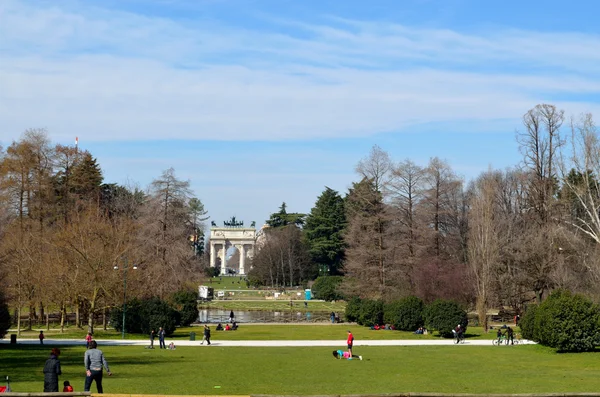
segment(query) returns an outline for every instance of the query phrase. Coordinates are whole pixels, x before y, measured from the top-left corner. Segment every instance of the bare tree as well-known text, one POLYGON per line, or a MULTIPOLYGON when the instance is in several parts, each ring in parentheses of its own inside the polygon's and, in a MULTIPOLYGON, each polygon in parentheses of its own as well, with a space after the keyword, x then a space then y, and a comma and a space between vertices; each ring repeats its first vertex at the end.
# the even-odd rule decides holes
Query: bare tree
POLYGON ((476 307, 480 325, 488 332, 487 311, 495 282, 495 276, 501 260, 500 249, 502 242, 500 227, 501 223, 499 219, 500 215, 497 193, 499 189, 496 176, 489 170, 488 173, 481 175, 472 186, 471 191, 469 222, 469 238, 468 242, 469 252, 469 266, 474 279, 476 295, 476 307))
POLYGON ((346 198, 346 206, 348 225, 346 232, 345 239, 347 245, 344 269, 345 274, 351 278, 351 282, 346 284, 346 288, 350 293, 375 298, 389 298, 395 295, 398 291, 396 283, 400 266, 395 261, 395 246, 391 230, 391 222, 390 209, 383 202, 381 192, 377 191, 373 182, 369 179, 364 179, 358 183, 354 183, 346 198), (350 287, 355 287, 355 291, 350 291, 350 287))
POLYGON ((163 297, 199 276, 194 266, 194 256, 189 244, 189 236, 193 234, 192 225, 192 219, 193 215, 188 205, 191 194, 188 181, 182 181, 177 178, 172 168, 163 172, 160 178, 153 181, 142 209, 142 214, 138 220, 140 224, 139 244, 140 260, 147 278, 147 286, 152 294, 163 297))
POLYGON ((396 223, 397 253, 399 260, 404 264, 404 276, 411 288, 415 286, 412 278, 413 268, 422 249, 419 237, 419 228, 423 226, 419 224, 418 219, 417 208, 423 197, 424 184, 425 180, 425 170, 408 159, 393 167, 390 180, 387 189, 390 205, 393 209, 394 221, 396 223))
POLYGON ((375 190, 385 195, 387 185, 390 179, 393 166, 393 164, 389 157, 389 154, 381 149, 378 145, 374 145, 371 150, 368 157, 360 160, 356 167, 355 171, 362 177, 372 181, 375 190))
POLYGON ((120 264, 124 256, 130 256, 134 250, 135 226, 128 218, 110 219, 105 216, 95 206, 89 206, 82 211, 73 214, 70 223, 61 228, 53 242, 57 251, 57 255, 61 263, 68 267, 69 272, 77 277, 73 282, 74 293, 88 305, 88 332, 93 332, 94 324, 94 315, 99 308, 99 304, 110 292, 119 276, 114 270, 114 266, 120 264))
POLYGON ((248 277, 253 283, 277 287, 294 286, 313 277, 317 272, 315 265, 310 261, 310 257, 302 236, 302 231, 295 225, 291 224, 283 227, 266 229, 264 243, 252 260, 252 266, 248 277))
POLYGON ((529 200, 532 209, 537 215, 540 222, 545 223, 550 219, 550 215, 553 196, 557 188, 557 169, 556 164, 560 147, 565 143, 560 134, 560 129, 564 121, 564 111, 558 110, 555 106, 547 104, 539 104, 527 112, 523 117, 523 123, 526 131, 517 133, 517 142, 524 157, 523 161, 525 169, 531 172, 531 178, 529 189, 529 200))
POLYGON ((429 255, 443 260, 453 258, 454 262, 461 259, 460 252, 460 243, 459 216, 462 192, 462 182, 455 174, 447 163, 437 158, 432 158, 426 170, 426 185, 420 205, 419 211, 423 223, 430 226, 424 230, 425 244, 429 251, 429 255))

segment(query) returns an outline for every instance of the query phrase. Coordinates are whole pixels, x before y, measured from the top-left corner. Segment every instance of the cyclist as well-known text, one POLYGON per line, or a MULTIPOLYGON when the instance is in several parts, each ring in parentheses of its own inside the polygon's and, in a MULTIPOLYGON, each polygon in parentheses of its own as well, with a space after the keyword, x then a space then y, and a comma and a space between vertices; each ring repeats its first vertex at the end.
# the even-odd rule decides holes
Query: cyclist
POLYGON ((464 330, 463 328, 459 323, 456 328, 454 330, 457 340, 457 343, 461 341, 465 337, 463 336, 464 330))

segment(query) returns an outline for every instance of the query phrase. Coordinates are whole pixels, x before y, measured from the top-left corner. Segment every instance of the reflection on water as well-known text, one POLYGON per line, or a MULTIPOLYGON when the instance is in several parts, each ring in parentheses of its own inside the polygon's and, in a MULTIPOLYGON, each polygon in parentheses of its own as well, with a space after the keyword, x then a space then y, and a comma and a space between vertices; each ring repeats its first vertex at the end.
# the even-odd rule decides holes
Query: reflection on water
MULTIPOLYGON (((314 322, 329 321, 329 313, 321 312, 312 313, 310 312, 300 312, 291 310, 289 311, 234 311, 235 321, 242 323, 262 323, 285 322, 314 322)), ((218 309, 203 309, 199 311, 198 323, 225 323, 229 322, 230 311, 218 309)))

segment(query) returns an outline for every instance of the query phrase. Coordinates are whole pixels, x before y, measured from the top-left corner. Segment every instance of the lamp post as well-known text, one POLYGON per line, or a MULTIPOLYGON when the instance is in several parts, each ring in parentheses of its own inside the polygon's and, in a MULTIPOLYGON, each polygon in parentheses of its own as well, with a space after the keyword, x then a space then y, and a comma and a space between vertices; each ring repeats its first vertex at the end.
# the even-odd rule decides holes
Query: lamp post
MULTIPOLYGON (((125 326, 127 302, 126 296, 127 286, 127 276, 128 266, 127 257, 124 260, 124 265, 122 266, 123 274, 123 281, 124 285, 123 294, 123 304, 122 325, 122 339, 125 339, 125 326)), ((119 270, 119 266, 115 265, 113 270, 119 270)), ((137 270, 137 265, 132 265, 133 270, 137 270)))

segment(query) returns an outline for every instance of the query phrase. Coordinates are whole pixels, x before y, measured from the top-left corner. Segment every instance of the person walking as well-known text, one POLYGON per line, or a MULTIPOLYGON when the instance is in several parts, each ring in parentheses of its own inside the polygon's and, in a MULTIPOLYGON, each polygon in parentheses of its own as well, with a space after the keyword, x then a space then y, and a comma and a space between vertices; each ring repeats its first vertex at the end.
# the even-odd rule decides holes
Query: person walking
POLYGON ((45 338, 43 331, 40 331, 38 338, 39 337, 40 344, 44 345, 43 344, 43 341, 45 338))
POLYGON ((86 342, 86 348, 89 349, 90 347, 91 342, 93 338, 92 337, 92 333, 90 332, 89 331, 85 338, 86 342))
POLYGON ((165 330, 161 327, 160 326, 158 334, 160 349, 166 349, 165 342, 165 330))
POLYGON ((61 369, 60 362, 58 358, 60 354, 60 350, 57 348, 53 348, 51 351, 50 357, 46 360, 43 371, 44 375, 44 392, 59 392, 58 387, 59 381, 58 376, 62 374, 61 369))
POLYGON ((90 349, 87 350, 84 355, 84 363, 86 370, 86 377, 84 387, 84 391, 89 392, 92 382, 95 381, 98 393, 103 393, 102 379, 103 373, 103 367, 106 369, 108 376, 112 376, 112 372, 110 370, 107 362, 101 350, 97 349, 97 341, 92 341, 90 345, 90 349))
POLYGON ((351 357, 352 355, 352 350, 354 338, 353 335, 350 330, 347 330, 348 335, 347 340, 347 345, 348 351, 350 354, 351 357))
POLYGON ((204 325, 204 329, 203 338, 201 344, 203 345, 205 340, 207 341, 207 345, 211 345, 210 339, 211 335, 210 333, 210 329, 208 325, 204 325))
POLYGON ((150 333, 150 349, 154 349, 153 344, 154 346, 155 333, 154 329, 152 329, 150 333))
POLYGON ((335 323, 335 314, 336 313, 332 312, 331 311, 330 318, 332 324, 335 323))
POLYGON ((234 318, 235 318, 234 313, 232 310, 230 311, 229 322, 233 322, 234 318))

